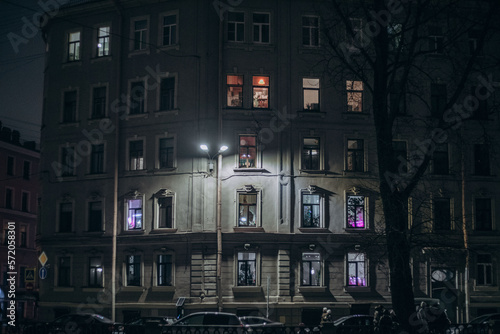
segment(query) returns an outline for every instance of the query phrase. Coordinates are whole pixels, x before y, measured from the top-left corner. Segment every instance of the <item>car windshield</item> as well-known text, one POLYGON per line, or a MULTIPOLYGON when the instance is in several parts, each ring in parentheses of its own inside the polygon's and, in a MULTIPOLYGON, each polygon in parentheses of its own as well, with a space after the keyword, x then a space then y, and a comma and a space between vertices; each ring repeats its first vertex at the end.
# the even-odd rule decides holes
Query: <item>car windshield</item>
POLYGON ((342 317, 334 321, 334 325, 336 326, 342 323, 348 319, 349 317, 350 316, 345 316, 343 317, 342 317))

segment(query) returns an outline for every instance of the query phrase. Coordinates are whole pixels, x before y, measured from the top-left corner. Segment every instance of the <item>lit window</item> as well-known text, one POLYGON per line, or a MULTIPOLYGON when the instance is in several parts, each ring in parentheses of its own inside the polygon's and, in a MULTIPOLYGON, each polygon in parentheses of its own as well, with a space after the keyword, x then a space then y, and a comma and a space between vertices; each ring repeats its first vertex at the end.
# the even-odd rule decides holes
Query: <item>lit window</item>
POLYGON ((303 253, 302 256, 301 286, 321 286, 321 258, 319 253, 303 253))
POLYGON ((227 107, 243 107, 243 75, 227 75, 227 107))
POLYGON ((126 272, 127 286, 141 286, 141 256, 139 255, 130 255, 126 257, 126 272))
POLYGON ((228 41, 237 42, 244 42, 244 13, 238 12, 228 12, 228 35, 227 37, 228 41))
POLYGON ((161 228, 173 228, 173 197, 169 196, 170 197, 160 197, 157 199, 158 203, 158 227, 161 228))
POLYGON ((74 32, 68 34, 68 57, 67 61, 69 62, 76 61, 80 60, 80 32, 74 32))
POLYGON ((69 257, 60 257, 58 263, 58 280, 57 285, 60 287, 69 287, 71 284, 71 258, 69 257))
POLYGON ((348 271, 347 276, 348 286, 367 286, 367 276, 365 258, 365 253, 348 253, 347 258, 348 263, 347 264, 347 269, 348 271))
POLYGON ((238 271, 237 284, 239 286, 256 286, 256 253, 250 252, 239 252, 238 255, 237 273, 238 271))
POLYGON ((103 272, 102 261, 100 257, 90 257, 89 260, 89 286, 92 287, 101 287, 102 285, 103 272))
POLYGON ((77 106, 77 94, 76 90, 74 91, 68 91, 64 93, 63 117, 63 123, 75 122, 76 120, 77 106))
POLYGON ((302 16, 302 46, 314 47, 319 46, 319 17, 315 16, 302 16))
POLYGON ((168 15, 163 17, 163 44, 164 46, 168 46, 177 44, 177 15, 173 14, 174 15, 168 15))
POLYGON ((90 166, 90 173, 93 174, 100 174, 104 172, 104 144, 98 144, 96 145, 92 145, 91 149, 90 166))
POLYGON ((106 94, 107 88, 104 86, 100 87, 94 87, 92 93, 92 113, 91 117, 92 119, 96 119, 105 117, 106 113, 106 94))
POLYGON ((320 195, 316 194, 302 194, 302 227, 321 227, 321 199, 320 195))
POLYGON ((143 81, 131 82, 130 97, 130 109, 129 114, 141 114, 145 112, 145 86, 143 81))
POLYGON ((253 41, 256 43, 270 43, 270 15, 266 13, 253 13, 253 41))
POLYGON ((446 198, 437 198, 433 200, 434 206, 434 229, 437 231, 449 231, 451 228, 451 222, 450 199, 446 198))
POLYGON ((157 256, 157 286, 172 286, 172 271, 173 267, 172 262, 172 255, 162 254, 157 256))
POLYGON ((129 170, 140 170, 144 169, 144 162, 143 149, 144 151, 143 144, 143 140, 135 140, 129 142, 129 170))
POLYGON ((319 79, 311 78, 303 78, 303 98, 304 104, 303 106, 304 110, 313 111, 320 111, 320 83, 319 79))
POLYGON ((73 204, 70 202, 66 202, 64 203, 60 203, 59 206, 59 232, 62 233, 67 233, 72 231, 73 213, 73 204))
POLYGON ((257 148, 256 144, 257 136, 255 135, 241 135, 239 138, 239 168, 252 168, 256 167, 257 152, 257 148))
POLYGON ((364 144, 363 140, 357 139, 347 139, 347 171, 362 172, 364 171, 364 144))
POLYGON ((365 205, 365 196, 360 196, 348 195, 347 198, 347 227, 350 228, 362 228, 360 229, 366 228, 365 205))
POLYGON ((475 231, 492 231, 492 207, 490 198, 475 198, 475 231))
POLYGON ((108 56, 110 51, 110 27, 108 26, 103 26, 98 28, 97 45, 97 57, 99 57, 108 56))
POLYGON ((477 254, 477 270, 476 285, 493 285, 493 278, 492 259, 490 254, 477 254))
POLYGON ((102 202, 100 201, 93 201, 88 203, 88 231, 91 232, 98 232, 102 231, 102 202))
POLYGON ((160 92, 160 110, 171 110, 175 109, 175 77, 170 77, 161 79, 160 92))
POLYGON ((257 193, 239 193, 238 196, 239 213, 238 218, 238 226, 243 227, 256 227, 257 205, 257 193))
POLYGON ((356 81, 346 80, 347 100, 347 112, 363 112, 363 81, 356 81))
POLYGON ((143 227, 142 220, 143 222, 142 203, 142 199, 131 199, 127 200, 127 226, 128 230, 141 230, 143 227))
POLYGON ((269 108, 269 76, 253 76, 253 108, 269 108))
POLYGON ((442 144, 436 145, 432 158, 432 164, 433 174, 440 175, 449 175, 449 163, 448 144, 442 144))
POLYGON ((159 167, 160 169, 169 168, 173 168, 174 166, 174 139, 172 138, 161 138, 159 141, 159 167))
POLYGON ((138 20, 133 22, 134 32, 133 45, 133 49, 136 50, 142 50, 146 49, 147 37, 147 29, 148 21, 146 20, 138 20))
POLYGON ((490 165, 489 146, 485 144, 474 144, 474 167, 475 175, 486 176, 490 175, 490 165))
POLYGON ((307 138, 303 138, 302 155, 302 164, 301 168, 305 170, 320 170, 320 139, 316 137, 309 137, 307 138))

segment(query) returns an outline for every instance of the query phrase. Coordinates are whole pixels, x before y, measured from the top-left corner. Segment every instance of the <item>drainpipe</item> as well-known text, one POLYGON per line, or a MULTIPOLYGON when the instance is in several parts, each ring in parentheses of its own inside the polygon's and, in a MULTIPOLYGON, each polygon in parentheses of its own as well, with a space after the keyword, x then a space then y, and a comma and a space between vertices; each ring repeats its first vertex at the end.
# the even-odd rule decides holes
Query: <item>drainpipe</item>
POLYGON ((466 261, 465 260, 464 281, 465 307, 465 322, 469 322, 469 256, 470 258, 469 251, 468 239, 466 219, 465 202, 465 163, 464 148, 462 144, 461 161, 461 192, 462 220, 463 239, 465 251, 466 261))

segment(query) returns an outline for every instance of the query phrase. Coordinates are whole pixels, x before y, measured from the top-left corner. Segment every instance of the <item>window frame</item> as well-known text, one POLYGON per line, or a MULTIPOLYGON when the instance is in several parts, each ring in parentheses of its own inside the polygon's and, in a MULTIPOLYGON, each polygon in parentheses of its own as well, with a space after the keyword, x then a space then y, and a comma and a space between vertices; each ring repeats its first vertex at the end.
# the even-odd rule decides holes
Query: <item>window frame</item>
MULTIPOLYGON (((257 134, 249 133, 241 133, 243 134, 238 134, 238 147, 237 164, 237 168, 240 169, 252 169, 250 170, 261 168, 259 152, 258 148, 259 148, 258 136, 257 134), (253 166, 242 166, 242 160, 241 156, 242 148, 247 148, 247 154, 249 149, 255 148, 255 156, 253 160, 253 166), (254 146, 250 145, 242 145, 242 140, 246 137, 253 137, 254 139, 255 144, 254 146)), ((248 161, 246 162, 249 163, 248 161)))
POLYGON ((245 26, 246 16, 245 12, 232 11, 228 11, 227 22, 226 27, 227 31, 226 36, 226 40, 231 43, 244 43, 245 41, 245 26), (231 13, 236 14, 242 14, 243 16, 243 21, 238 21, 232 20, 230 19, 230 15, 231 13), (234 39, 230 39, 230 25, 234 26, 234 39), (242 35, 241 33, 242 39, 238 41, 238 31, 239 33, 241 28, 242 30, 242 35))
POLYGON ((245 91, 244 90, 244 80, 245 78, 243 74, 226 74, 226 107, 229 108, 244 108, 244 104, 245 100, 244 95, 245 91), (230 91, 232 93, 232 88, 241 88, 241 92, 239 95, 240 98, 234 99, 230 99, 230 91), (232 77, 238 77, 237 82, 236 84, 232 84, 228 83, 230 75, 232 77), (239 105, 233 105, 229 103, 230 100, 233 101, 239 101, 239 105), (239 78, 241 78, 241 84, 238 83, 240 82, 239 78))
MULTIPOLYGON (((145 199, 143 194, 140 194, 136 196, 126 196, 124 199, 124 231, 130 231, 128 232, 137 231, 145 231, 145 199), (141 220, 140 222, 141 224, 139 228, 129 228, 129 220, 130 216, 129 215, 131 210, 133 210, 133 209, 137 210, 135 212, 140 209, 141 215, 141 220), (134 201, 132 200, 140 200, 141 204, 140 208, 131 208, 130 205, 130 201, 134 201)), ((137 223, 134 223, 134 227, 135 225, 137 223)))
MULTIPOLYGON (((353 231, 368 230, 370 227, 369 216, 369 208, 370 198, 368 195, 361 193, 355 193, 351 191, 345 193, 345 229, 349 231, 353 231), (349 221, 349 197, 363 197, 363 205, 357 205, 353 208, 358 208, 363 207, 363 226, 358 227, 356 226, 350 226, 349 221)), ((355 209, 355 214, 356 218, 355 225, 357 224, 358 213, 355 209)))
POLYGON ((130 172, 135 172, 142 171, 146 170, 146 162, 145 137, 133 137, 135 138, 131 138, 127 139, 126 163, 125 169, 130 172), (140 142, 138 141, 142 141, 142 168, 137 168, 137 163, 135 164, 136 166, 133 170, 131 167, 132 167, 131 144, 133 142, 140 142))
POLYGON ((67 48, 66 49, 66 62, 69 63, 77 62, 81 61, 81 50, 82 34, 82 30, 76 29, 67 32, 66 35, 67 48), (75 34, 79 34, 78 36, 78 40, 71 41, 71 36, 75 34), (73 53, 70 52, 73 51, 73 53))
MULTIPOLYGON (((155 152, 156 169, 164 171, 168 171, 176 169, 177 163, 176 158, 177 152, 176 148, 177 144, 176 135, 168 135, 157 136, 156 139, 157 146, 155 152), (167 148, 173 148, 171 154, 172 158, 172 166, 166 166, 162 167, 162 149, 161 144, 163 140, 171 140, 171 146, 167 146, 167 148)), ((169 154, 168 149, 167 150, 167 158, 169 154)))
POLYGON ((58 256, 57 259, 57 277, 56 275, 57 280, 56 287, 71 287, 72 285, 72 256, 66 255, 62 256, 58 256), (67 262, 70 264, 62 266, 62 263, 61 263, 63 259, 68 261, 67 262), (64 280, 63 278, 64 275, 64 280))
POLYGON ((104 230, 104 220, 105 214, 104 216, 105 210, 104 199, 98 198, 94 198, 92 199, 88 199, 86 202, 86 231, 89 232, 103 232, 104 230), (100 228, 98 229, 94 229, 90 227, 94 225, 95 224, 91 224, 91 220, 93 216, 93 214, 91 214, 91 204, 93 204, 94 203, 101 203, 100 218, 100 228))
MULTIPOLYGON (((236 267, 235 270, 236 276, 235 278, 236 282, 235 286, 242 287, 255 287, 260 286, 260 281, 259 277, 260 273, 259 269, 260 265, 260 258, 257 251, 251 250, 238 250, 235 255, 235 263, 236 267), (242 262, 246 262, 248 266, 248 262, 253 262, 255 271, 255 280, 254 284, 240 284, 241 280, 240 279, 240 263, 244 263, 242 262), (255 258, 254 260, 248 259, 244 259, 244 258, 240 260, 240 254, 254 254, 255 258)), ((247 281, 248 277, 244 280, 247 281)))
POLYGON ((351 80, 345 80, 346 86, 346 113, 361 114, 365 113, 364 106, 364 82, 361 80, 351 80), (361 88, 356 90, 354 86, 359 84, 361 82, 361 88), (358 108, 353 108, 354 103, 358 103, 358 108), (358 96, 359 94, 359 98, 354 98, 354 96, 358 96))
POLYGON ((271 43, 271 13, 267 12, 253 12, 252 15, 252 42, 255 44, 260 44, 267 45, 271 43), (255 15, 267 15, 268 21, 269 22, 256 22, 255 15), (264 31, 263 31, 265 26, 268 26, 267 41, 268 42, 264 41, 264 31), (255 32, 256 27, 258 29, 258 33, 259 37, 256 41, 255 36, 255 32))
MULTIPOLYGON (((300 138, 300 170, 308 172, 320 171, 324 170, 324 160, 323 156, 324 152, 324 143, 323 136, 315 134, 309 135, 302 135, 300 138), (306 168, 306 164, 304 160, 304 151, 306 148, 305 139, 318 139, 317 151, 318 149, 318 157, 317 168, 306 168)), ((307 155, 308 157, 313 155, 311 151, 310 154, 307 155)))
MULTIPOLYGON (((96 40, 95 48, 96 50, 95 57, 97 58, 101 58, 110 56, 111 48, 111 25, 109 24, 102 24, 96 27, 96 32, 95 36, 96 40), (107 34, 101 36, 101 32, 106 28, 108 29, 107 34), (102 51, 101 53, 101 49, 102 47, 102 51), (99 46, 102 45, 104 46, 99 46)), ((106 33, 105 30, 104 33, 106 33)))
POLYGON ((124 276, 123 274, 124 282, 124 286, 129 287, 142 287, 143 285, 144 274, 143 269, 144 271, 143 260, 143 254, 125 254, 124 269, 124 276), (134 266, 134 271, 139 271, 139 277, 132 280, 129 276, 129 270, 131 265, 134 266), (130 262, 130 257, 134 257, 132 262, 130 262), (135 261, 138 256, 139 261, 135 261), (136 283, 138 280, 137 284, 130 284, 132 283, 136 283))
POLYGON ((88 286, 91 287, 99 288, 103 287, 104 277, 104 268, 102 258, 101 256, 89 256, 88 259, 88 286), (92 262, 93 258, 94 260, 98 259, 99 260, 99 264, 97 265, 93 265, 92 262), (101 269, 100 278, 99 280, 99 274, 98 272, 100 268, 101 269), (95 268, 95 272, 93 275, 92 270, 94 268, 95 268))
POLYGON ((158 45, 164 48, 175 47, 179 45, 179 13, 176 9, 175 11, 162 12, 159 16, 158 26, 159 30, 158 34, 159 38, 158 45), (170 16, 175 16, 175 24, 171 24, 165 25, 164 23, 164 19, 170 16), (170 44, 165 44, 165 27, 169 27, 170 44), (171 31, 171 27, 175 27, 174 35, 171 31), (171 42, 173 34, 176 41, 171 42))
POLYGON ((355 172, 364 173, 366 170, 366 155, 368 150, 366 150, 365 141, 363 138, 357 138, 347 137, 345 140, 345 151, 346 149, 345 156, 345 171, 348 172, 357 173, 355 172), (350 148, 348 143, 356 141, 357 146, 361 142, 362 148, 350 148), (352 163, 350 164, 350 160, 352 160, 350 153, 354 153, 354 160, 357 163, 352 163), (357 159, 355 158, 361 155, 360 167, 358 167, 357 159), (350 168, 350 165, 356 165, 354 168, 350 168))
POLYGON ((476 232, 490 232, 495 230, 494 209, 494 201, 492 197, 484 196, 478 196, 474 198, 473 204, 474 206, 473 210, 474 216, 474 226, 473 230, 476 232), (488 210, 484 209, 480 211, 488 212, 488 217, 489 221, 488 224, 481 223, 481 227, 479 224, 479 219, 478 210, 480 210, 478 207, 478 201, 483 201, 490 204, 488 210))
POLYGON ((103 84, 97 84, 91 85, 90 94, 90 119, 95 120, 99 119, 106 118, 108 114, 108 96, 109 94, 108 83, 103 84), (102 103, 98 103, 95 90, 98 89, 103 89, 104 87, 105 92, 104 97, 99 97, 102 103), (102 106, 101 109, 102 114, 96 115, 96 104, 102 106))
POLYGON ((79 88, 69 88, 62 91, 61 102, 61 106, 60 123, 65 124, 70 124, 78 122, 79 108, 79 88), (74 93, 75 97, 74 101, 68 101, 66 95, 70 93, 74 93), (69 107, 69 102, 72 104, 71 109, 73 110, 69 110, 70 106, 69 107))
MULTIPOLYGON (((154 285, 152 286, 161 287, 172 287, 176 285, 174 280, 175 276, 175 258, 173 252, 167 252, 165 253, 155 253, 156 258, 154 264, 155 264, 153 281, 154 285), (159 279, 160 281, 160 273, 163 263, 167 265, 170 264, 170 280, 167 276, 167 283, 165 284, 160 284, 159 279), (165 262, 160 262, 160 256, 170 256, 170 262, 167 261, 165 262), (170 284, 168 284, 169 280, 170 284)), ((168 268, 166 271, 168 277, 168 268)))
POLYGON ((270 98, 271 94, 270 75, 252 75, 252 109, 267 110, 271 108, 271 102, 270 98), (263 94, 259 94, 258 89, 263 89, 261 90, 267 89, 267 99, 260 99, 267 102, 267 106, 260 106, 259 97, 265 96, 263 94), (260 84, 260 80, 265 80, 267 77, 267 83, 260 84), (257 86, 255 83, 256 79, 258 84, 257 86))
POLYGON ((262 223, 261 219, 262 201, 262 189, 251 186, 246 186, 236 190, 235 197, 235 220, 234 218, 236 228, 243 228, 248 229, 257 228, 261 227, 261 223, 262 223), (246 225, 240 225, 240 211, 241 213, 240 195, 256 195, 255 209, 254 220, 256 224, 252 226, 246 225))
POLYGON ((100 142, 97 144, 91 144, 91 149, 89 157, 89 174, 95 175, 104 174, 106 173, 106 146, 104 142, 100 142), (102 151, 95 151, 96 147, 102 147, 102 151))
POLYGON ((302 91, 303 107, 303 111, 306 112, 320 112, 321 110, 321 79, 318 77, 303 77, 302 80, 302 91), (311 103, 310 102, 311 107, 307 109, 306 100, 310 100, 306 97, 306 92, 316 92, 317 94, 317 103, 311 103), (317 80, 317 88, 307 87, 305 87, 305 80, 317 80), (312 106, 313 104, 317 104, 317 108, 313 108, 312 106))
POLYGON ((134 17, 130 19, 130 51, 138 53, 145 52, 149 52, 149 44, 150 24, 150 20, 149 15, 145 15, 147 16, 142 16, 134 17), (146 25, 145 29, 137 29, 135 23, 141 21, 146 21, 146 25), (137 33, 139 33, 140 38, 136 42, 136 37, 137 33), (144 33, 140 33, 138 32, 145 31, 144 33), (138 42, 138 47, 136 46, 138 42))
POLYGON ((60 200, 56 202, 57 208, 57 233, 70 233, 74 232, 74 228, 75 212, 74 207, 75 209, 75 201, 72 199, 63 199, 65 200, 60 200), (62 222, 63 216, 62 218, 63 209, 62 205, 71 205, 71 216, 69 220, 69 221, 62 222), (61 228, 63 223, 66 225, 69 224, 69 226, 64 226, 65 228, 63 229, 61 228))
MULTIPOLYGON (((303 287, 320 287, 324 286, 324 263, 322 254, 320 252, 312 250, 308 250, 310 251, 302 251, 301 253, 300 268, 300 286, 303 287), (311 281, 312 277, 311 270, 309 270, 309 284, 304 284, 304 277, 305 273, 304 262, 305 264, 304 255, 307 254, 316 254, 319 256, 319 260, 313 262, 318 262, 319 264, 319 272, 317 282, 317 284, 312 284, 311 281)), ((311 263, 314 261, 305 261, 311 263)))
POLYGON ((475 285, 479 287, 484 287, 496 285, 494 283, 494 277, 493 258, 491 254, 481 253, 476 255, 476 276, 475 285), (480 282, 479 280, 480 276, 479 274, 480 270, 480 266, 483 267, 484 282, 480 282), (480 256, 489 256, 489 260, 488 262, 480 261, 480 256), (490 282, 488 284, 488 278, 490 282), (488 271, 488 266, 489 268, 489 274, 488 271))
POLYGON ((369 265, 367 255, 365 252, 357 251, 348 251, 345 256, 345 282, 347 287, 354 288, 364 288, 369 287, 369 265), (352 276, 356 278, 356 284, 351 284, 350 267, 352 263, 356 263, 356 274, 359 274, 360 271, 358 267, 358 263, 363 263, 364 276, 361 277, 364 284, 357 284, 360 277, 352 276), (350 254, 354 254, 357 258, 359 255, 363 255, 363 259, 360 261, 352 261, 348 258, 350 254))
POLYGON ((324 194, 316 191, 311 191, 308 189, 301 189, 300 194, 300 228, 307 229, 314 229, 325 228, 325 198, 324 194), (319 217, 318 222, 318 226, 305 226, 304 211, 306 205, 313 205, 318 207, 319 217), (318 196, 318 203, 305 203, 304 196, 318 196))
MULTIPOLYGON (((166 112, 178 109, 177 101, 178 85, 178 78, 177 73, 170 73, 167 75, 163 75, 158 78, 159 82, 157 90, 157 104, 159 112, 166 112), (173 93, 171 99, 169 97, 169 104, 168 108, 165 108, 165 104, 163 99, 164 95, 164 83, 163 85, 164 80, 173 80, 173 93)), ((172 90, 167 90, 170 91, 172 90)))
POLYGON ((147 95, 148 89, 147 80, 144 78, 138 78, 134 79, 130 79, 128 84, 127 107, 127 113, 128 117, 135 117, 147 114, 147 105, 148 93, 147 95), (133 94, 133 90, 135 91, 136 87, 138 87, 142 82, 143 94, 139 99, 136 103, 136 98, 133 94), (132 105, 139 102, 138 106, 132 105))
POLYGON ((171 230, 176 228, 176 194, 168 189, 162 189, 154 195, 154 228, 160 230, 171 230), (168 198, 171 200, 171 207, 170 220, 171 226, 160 226, 160 220, 161 216, 160 211, 160 199, 165 199, 168 198))
POLYGON ((321 44, 320 37, 320 24, 321 24, 319 16, 310 14, 306 14, 301 16, 302 30, 302 42, 301 46, 308 48, 318 48, 321 44), (313 19, 317 19, 317 25, 310 25, 310 21, 311 17, 313 19), (309 43, 305 45, 305 35, 307 31, 308 39, 309 43), (313 43, 314 38, 313 37, 315 34, 317 44, 313 43), (304 23, 304 18, 308 18, 308 22, 304 23))

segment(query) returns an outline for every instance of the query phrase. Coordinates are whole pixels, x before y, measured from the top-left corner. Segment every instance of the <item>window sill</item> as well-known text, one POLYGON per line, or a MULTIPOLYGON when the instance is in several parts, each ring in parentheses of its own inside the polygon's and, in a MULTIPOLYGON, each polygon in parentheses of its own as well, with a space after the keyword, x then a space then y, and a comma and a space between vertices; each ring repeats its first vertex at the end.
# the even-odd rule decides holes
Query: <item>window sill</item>
POLYGON ((251 172, 264 173, 268 173, 270 172, 266 169, 262 168, 234 168, 233 171, 236 172, 240 173, 243 172, 251 172))
POLYGON ((263 292, 262 289, 262 287, 258 286, 235 286, 232 288, 234 296, 235 295, 240 294, 259 294, 263 292))
POLYGON ((474 285, 474 291, 483 292, 490 292, 497 291, 499 290, 498 286, 488 285, 474 285))
POLYGON ((104 116, 102 117, 91 118, 86 121, 88 125, 92 125, 97 124, 101 126, 100 130, 104 132, 103 130, 109 130, 109 126, 110 126, 112 121, 111 120, 109 117, 104 116))
POLYGON ((79 127, 79 125, 80 125, 78 121, 73 121, 75 122, 63 122, 59 123, 59 128, 72 127, 79 127))
POLYGON ((176 117, 179 113, 179 109, 177 108, 173 108, 175 109, 165 110, 159 110, 154 113, 155 117, 166 116, 171 115, 175 115, 176 117))
POLYGON ((177 52, 180 48, 180 45, 178 44, 174 44, 170 45, 161 45, 157 47, 157 53, 159 53, 163 51, 172 50, 177 50, 177 52))
POLYGON ((299 110, 297 113, 299 117, 304 117, 308 116, 325 118, 327 113, 323 111, 317 110, 299 110))
POLYGON ((344 170, 343 173, 344 176, 362 176, 368 174, 368 171, 356 171, 344 170))
POLYGON ((315 174, 325 174, 325 175, 329 172, 326 170, 314 170, 304 169, 300 169, 299 171, 300 173, 315 174))
POLYGON ((175 286, 153 286, 152 288, 152 292, 175 292, 176 289, 175 286))
POLYGON ((344 119, 346 119, 353 118, 351 119, 360 118, 364 119, 370 117, 370 115, 367 111, 357 112, 352 111, 354 112, 343 112, 342 114, 342 118, 344 119))
POLYGON ((82 287, 82 292, 94 292, 98 293, 99 292, 103 292, 104 290, 104 288, 102 287, 82 287))
POLYGON ((300 227, 299 230, 302 233, 331 233, 329 229, 325 228, 306 227, 305 227, 300 227))
POLYGON ((167 168, 156 168, 153 170, 153 174, 170 174, 176 171, 177 169, 177 167, 171 167, 167 168))
POLYGON ((120 234, 125 235, 141 235, 145 234, 145 230, 139 229, 141 230, 137 229, 139 230, 125 230, 120 234))
POLYGON ((103 172, 101 173, 90 173, 85 175, 86 178, 89 179, 99 179, 106 178, 107 176, 107 174, 103 172))
POLYGON ((121 287, 122 291, 134 292, 133 291, 139 292, 140 290, 141 292, 145 290, 145 288, 141 286, 128 286, 124 285, 121 287))
POLYGON ((147 112, 143 112, 145 113, 133 114, 128 113, 125 118, 125 120, 141 118, 145 118, 145 119, 149 118, 149 114, 147 112))
POLYGON ((300 286, 299 288, 299 292, 302 294, 323 294, 327 292, 327 287, 323 286, 300 286))
POLYGON ((152 230, 151 229, 150 234, 173 233, 176 233, 178 229, 176 228, 156 228, 152 230))
POLYGON ((309 53, 310 54, 317 54, 321 53, 322 49, 322 47, 321 45, 315 46, 308 46, 302 45, 298 47, 298 53, 301 54, 309 53))
POLYGON ((80 60, 76 60, 78 61, 68 61, 62 64, 62 67, 63 69, 66 68, 73 66, 80 66, 82 65, 82 61, 80 60))
POLYGON ((367 233, 371 231, 366 227, 362 228, 361 228, 345 227, 344 230, 344 232, 351 233, 367 233))
POLYGON ((55 292, 74 292, 75 288, 73 287, 54 287, 53 290, 55 292))
POLYGON ((233 230, 235 232, 251 233, 254 232, 265 232, 264 228, 262 227, 234 227, 233 230))
POLYGON ((354 293, 364 293, 371 292, 371 287, 367 286, 361 287, 363 286, 344 286, 343 290, 345 291, 343 292, 354 293))
POLYGON ((132 176, 143 175, 147 175, 147 169, 141 169, 139 170, 126 170, 124 174, 126 175, 124 176, 132 176))
POLYGON ((135 56, 144 55, 148 55, 150 54, 150 50, 149 49, 146 49, 142 50, 130 50, 128 56, 129 58, 135 56))
POLYGON ((85 231, 85 232, 88 236, 89 234, 92 235, 104 235, 104 231, 85 231))
POLYGON ((111 55, 107 55, 105 56, 95 57, 91 59, 91 64, 104 61, 112 61, 112 57, 111 55))

